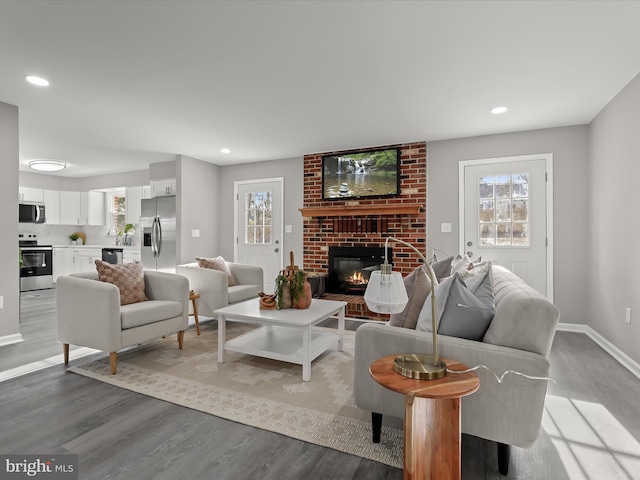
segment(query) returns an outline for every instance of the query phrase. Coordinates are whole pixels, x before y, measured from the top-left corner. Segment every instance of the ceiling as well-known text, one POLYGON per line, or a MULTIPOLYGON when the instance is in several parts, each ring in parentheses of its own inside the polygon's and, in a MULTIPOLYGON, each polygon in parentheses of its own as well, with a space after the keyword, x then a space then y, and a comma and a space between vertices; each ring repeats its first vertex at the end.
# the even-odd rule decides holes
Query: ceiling
POLYGON ((19 106, 21 170, 29 159, 44 158, 65 161, 70 167, 57 175, 79 177, 137 170, 182 154, 219 165, 298 157, 308 153, 419 141, 428 141, 588 123, 640 70, 640 2, 632 1, 427 1, 48 1, 0 1, 0 101, 19 106), (34 87, 23 80, 28 73, 48 78, 50 87, 34 87), (511 109, 504 115, 491 115, 490 107, 507 104, 511 109), (233 151, 226 155, 219 152, 224 146, 233 151))

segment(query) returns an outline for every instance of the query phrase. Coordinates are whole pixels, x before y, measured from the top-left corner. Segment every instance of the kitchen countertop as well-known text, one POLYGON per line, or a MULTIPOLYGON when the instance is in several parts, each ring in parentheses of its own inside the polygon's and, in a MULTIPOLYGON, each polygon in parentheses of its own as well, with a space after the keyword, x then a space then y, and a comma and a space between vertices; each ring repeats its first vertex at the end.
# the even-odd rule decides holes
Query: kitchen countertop
POLYGON ((75 245, 65 244, 63 245, 53 245, 54 248, 63 248, 86 249, 95 249, 110 248, 127 250, 140 251, 140 246, 136 246, 108 245, 88 244, 84 245, 75 245))

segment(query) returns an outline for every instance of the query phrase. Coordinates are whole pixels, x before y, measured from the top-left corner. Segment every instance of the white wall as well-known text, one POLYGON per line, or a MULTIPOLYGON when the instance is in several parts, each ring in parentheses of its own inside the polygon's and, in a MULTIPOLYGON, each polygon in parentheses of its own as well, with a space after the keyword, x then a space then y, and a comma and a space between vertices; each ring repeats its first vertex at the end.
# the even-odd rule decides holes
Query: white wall
MULTIPOLYGON (((213 257, 220 255, 219 250, 219 237, 228 235, 230 229, 219 221, 220 212, 225 209, 220 207, 219 197, 220 167, 215 165, 182 155, 178 155, 176 160, 177 200, 177 215, 178 249, 176 257, 178 264, 194 262, 196 256, 213 257), (200 231, 200 237, 193 237, 191 232, 195 229, 200 231)), ((224 257, 230 259, 233 257, 224 257)))
POLYGON ((572 323, 586 323, 587 281, 589 254, 587 243, 588 231, 587 148, 587 126, 568 127, 431 142, 427 142, 427 242, 430 255, 433 248, 440 248, 452 254, 458 254, 458 161, 553 152, 554 158, 554 302, 561 311, 561 322, 572 323), (440 225, 444 222, 452 223, 452 233, 440 233, 440 225))
POLYGON ((3 306, 0 312, 0 344, 9 341, 9 337, 15 336, 19 337, 19 298, 18 223, 18 214, 17 203, 18 195, 19 139, 18 126, 18 107, 0 102, 0 163, 2 170, 0 177, 0 217, 3 221, 2 233, 0 237, 0 264, 2 268, 0 276, 0 294, 3 298, 3 306))
POLYGON ((284 253, 285 263, 288 263, 289 252, 293 250, 297 265, 304 267, 300 263, 303 257, 302 253, 303 243, 303 226, 302 217, 298 209, 303 207, 303 180, 304 170, 302 157, 247 164, 225 166, 221 169, 220 194, 219 200, 221 205, 220 218, 221 232, 219 236, 220 240, 220 254, 226 259, 232 259, 234 251, 233 239, 234 213, 233 209, 234 201, 234 181, 279 177, 284 177, 284 225, 292 225, 292 233, 284 233, 282 246, 284 253))
POLYGON ((640 222, 638 216, 638 185, 640 178, 640 74, 626 86, 595 118, 589 129, 589 186, 590 200, 589 209, 591 221, 589 233, 590 248, 587 260, 590 266, 588 278, 588 324, 634 360, 640 363, 640 262, 638 254, 638 246, 640 238, 640 222), (629 326, 625 321, 625 310, 628 306, 632 311, 632 322, 629 326))

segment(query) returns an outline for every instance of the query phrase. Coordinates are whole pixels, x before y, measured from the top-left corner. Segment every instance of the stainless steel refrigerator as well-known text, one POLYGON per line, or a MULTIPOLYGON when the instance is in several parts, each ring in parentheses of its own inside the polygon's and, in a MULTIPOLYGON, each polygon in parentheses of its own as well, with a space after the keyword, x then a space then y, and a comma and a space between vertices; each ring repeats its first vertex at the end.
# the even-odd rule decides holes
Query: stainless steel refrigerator
POLYGON ((151 270, 175 272, 176 262, 176 196, 171 196, 142 199, 140 222, 143 228, 142 261, 144 269, 151 270))

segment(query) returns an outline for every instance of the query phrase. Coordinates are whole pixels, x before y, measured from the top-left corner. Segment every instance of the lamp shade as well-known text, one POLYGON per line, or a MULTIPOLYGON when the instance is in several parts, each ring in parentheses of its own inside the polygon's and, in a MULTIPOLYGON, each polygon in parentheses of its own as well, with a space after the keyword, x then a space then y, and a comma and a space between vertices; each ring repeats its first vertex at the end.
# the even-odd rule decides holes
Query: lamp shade
POLYGON ((394 314, 402 312, 408 302, 408 298, 402 275, 398 272, 384 273, 380 271, 375 271, 371 273, 364 296, 364 300, 371 311, 378 313, 394 314))

